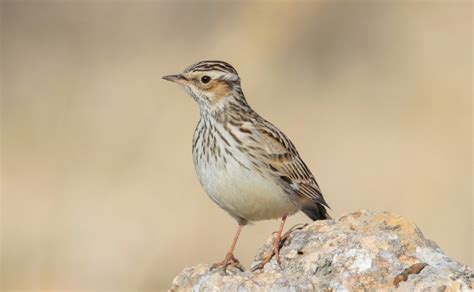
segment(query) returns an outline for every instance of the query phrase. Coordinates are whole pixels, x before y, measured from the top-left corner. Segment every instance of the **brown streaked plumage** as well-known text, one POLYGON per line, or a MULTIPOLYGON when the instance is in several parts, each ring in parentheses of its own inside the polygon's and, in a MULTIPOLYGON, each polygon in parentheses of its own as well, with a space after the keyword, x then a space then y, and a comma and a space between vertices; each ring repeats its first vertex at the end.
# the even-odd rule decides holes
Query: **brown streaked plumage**
POLYGON ((229 264, 242 268, 234 256, 233 251, 242 227, 252 221, 282 218, 282 222, 274 240, 272 251, 260 264, 257 268, 262 268, 274 255, 279 264, 279 251, 282 232, 286 218, 300 210, 314 220, 330 219, 326 209, 328 206, 314 177, 287 136, 275 126, 263 118, 248 105, 241 88, 240 79, 236 70, 228 63, 221 61, 201 61, 185 69, 181 74, 165 76, 164 79, 181 84, 200 106, 200 119, 194 133, 192 146, 194 163, 199 180, 205 191, 213 201, 232 216, 240 225, 225 260, 213 266, 222 266, 225 270, 229 264))

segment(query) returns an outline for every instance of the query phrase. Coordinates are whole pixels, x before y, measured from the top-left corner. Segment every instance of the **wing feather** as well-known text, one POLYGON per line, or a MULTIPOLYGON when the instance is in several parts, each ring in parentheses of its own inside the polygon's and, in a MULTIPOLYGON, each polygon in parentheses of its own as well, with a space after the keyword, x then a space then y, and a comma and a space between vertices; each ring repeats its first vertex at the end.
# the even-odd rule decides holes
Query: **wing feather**
POLYGON ((262 119, 255 127, 260 137, 261 146, 266 154, 265 157, 269 168, 284 184, 288 184, 295 192, 300 197, 314 202, 320 204, 329 208, 315 179, 311 172, 299 155, 295 147, 289 138, 277 128, 267 121, 262 119))

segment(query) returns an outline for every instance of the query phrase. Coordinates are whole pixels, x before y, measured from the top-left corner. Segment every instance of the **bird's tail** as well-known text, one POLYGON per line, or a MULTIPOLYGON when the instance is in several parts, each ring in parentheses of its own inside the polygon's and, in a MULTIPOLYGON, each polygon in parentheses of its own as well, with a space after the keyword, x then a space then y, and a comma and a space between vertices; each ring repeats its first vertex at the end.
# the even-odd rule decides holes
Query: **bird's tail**
POLYGON ((332 219, 330 215, 328 213, 325 206, 318 203, 315 204, 307 205, 302 208, 301 210, 310 218, 314 221, 319 220, 332 219))

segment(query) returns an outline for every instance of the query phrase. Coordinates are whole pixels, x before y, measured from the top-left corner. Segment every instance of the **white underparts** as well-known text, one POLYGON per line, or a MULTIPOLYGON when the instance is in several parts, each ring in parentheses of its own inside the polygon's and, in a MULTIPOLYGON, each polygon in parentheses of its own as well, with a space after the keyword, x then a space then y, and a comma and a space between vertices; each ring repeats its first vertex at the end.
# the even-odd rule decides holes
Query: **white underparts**
MULTIPOLYGON (((256 170, 248 155, 238 149, 236 140, 218 123, 213 123, 226 141, 226 144, 219 135, 214 135, 216 142, 216 147, 220 147, 220 153, 221 157, 214 157, 207 159, 205 156, 195 157, 200 155, 200 151, 193 151, 195 166, 197 174, 201 184, 206 192, 213 201, 233 216, 237 218, 241 218, 251 221, 273 219, 293 214, 299 210, 299 207, 293 202, 288 194, 271 178, 256 170), (226 148, 232 152, 232 156, 225 152, 226 148)), ((202 137, 201 140, 206 141, 206 137, 202 137)), ((199 145, 196 147, 203 147, 203 145, 199 145)), ((239 139, 244 139, 244 137, 239 137, 239 139)))

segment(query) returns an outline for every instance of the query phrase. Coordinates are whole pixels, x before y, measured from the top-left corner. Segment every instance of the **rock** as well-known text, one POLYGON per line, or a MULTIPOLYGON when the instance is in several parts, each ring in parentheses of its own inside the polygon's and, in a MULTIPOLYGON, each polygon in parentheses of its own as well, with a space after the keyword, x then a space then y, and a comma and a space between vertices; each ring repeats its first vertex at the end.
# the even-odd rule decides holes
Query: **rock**
MULTIPOLYGON (((363 210, 340 217, 336 220, 317 221, 300 229, 293 230, 281 249, 281 269, 273 258, 261 271, 253 272, 249 269, 243 272, 230 267, 226 273, 217 269, 210 271, 210 265, 200 265, 184 269, 174 280, 170 291, 182 291, 186 290, 205 291, 266 291, 351 290, 369 289, 373 290, 398 288, 404 291, 423 290, 448 291, 473 289, 474 274, 470 268, 449 258, 433 241, 426 239, 415 224, 404 218, 387 212, 379 213, 363 210)), ((271 248, 271 237, 264 246, 259 249, 252 265, 256 266, 271 248)))

